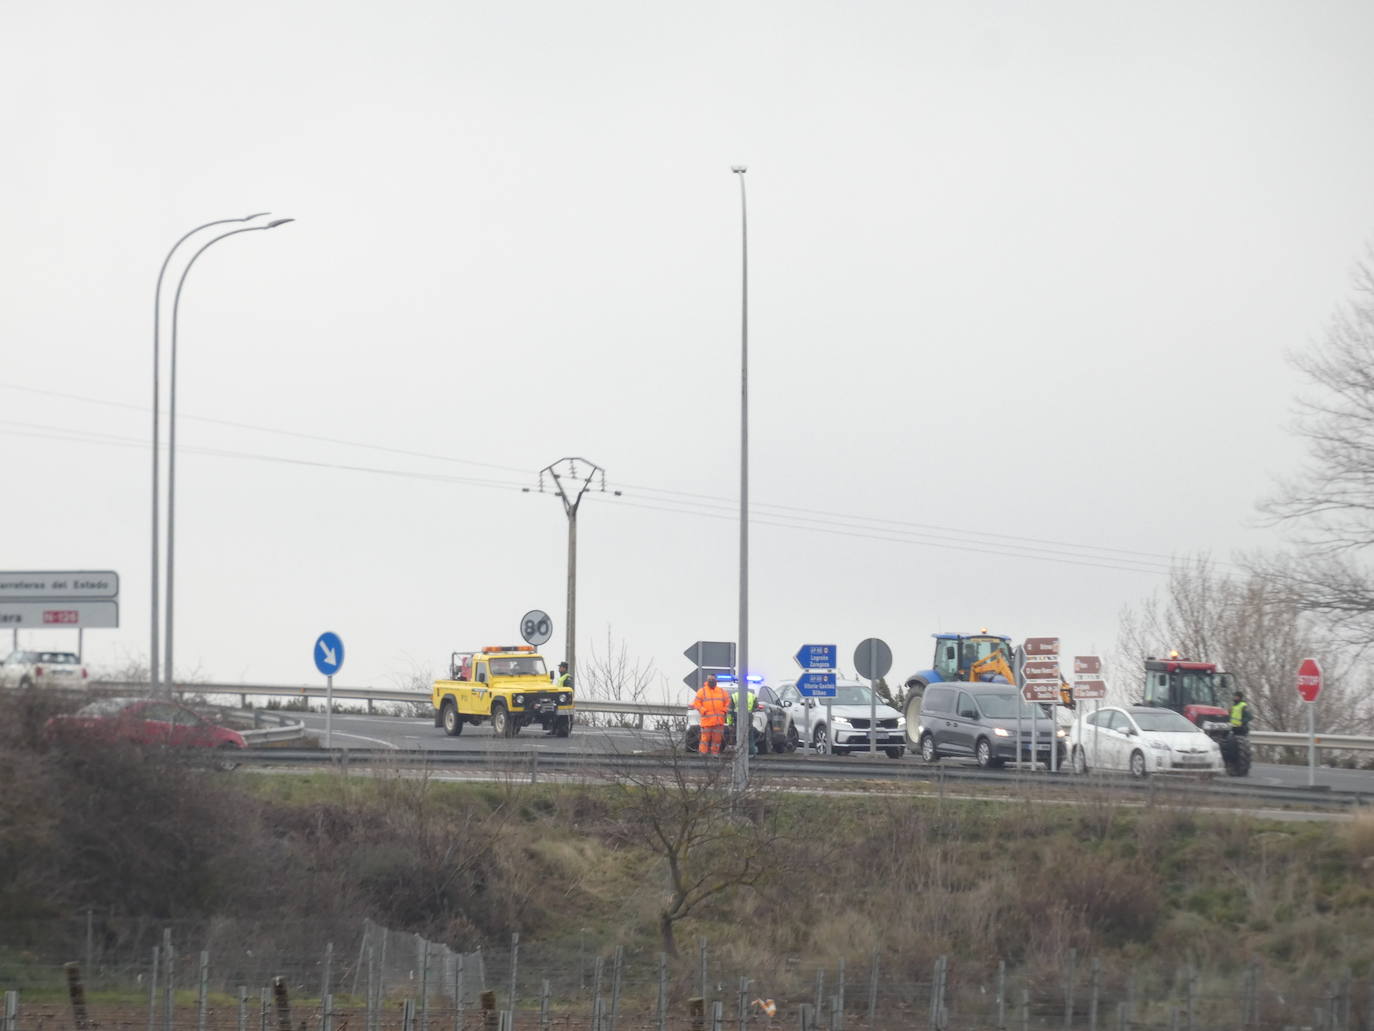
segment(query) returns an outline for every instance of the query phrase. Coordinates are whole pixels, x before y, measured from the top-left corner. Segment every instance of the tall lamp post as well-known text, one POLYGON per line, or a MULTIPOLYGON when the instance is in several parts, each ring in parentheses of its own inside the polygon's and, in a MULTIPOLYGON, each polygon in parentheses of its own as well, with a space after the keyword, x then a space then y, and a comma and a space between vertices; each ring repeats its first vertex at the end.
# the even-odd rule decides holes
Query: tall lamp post
POLYGON ((213 237, 195 251, 182 270, 174 297, 172 310, 169 397, 167 536, 166 626, 164 667, 169 694, 174 684, 173 648, 174 614, 174 541, 175 519, 175 464, 177 353, 179 305, 187 275, 198 258, 212 245, 231 236, 247 232, 268 230, 295 220, 291 218, 283 218, 260 225, 231 230, 213 237))
MULTIPOLYGON (((576 623, 576 598, 577 514, 584 495, 593 488, 605 494, 605 470, 598 465, 580 457, 566 457, 540 470, 538 492, 545 493, 545 476, 549 477, 552 483, 551 491, 559 495, 568 521, 567 626, 565 656, 576 689, 577 670, 575 658, 576 623)), ((612 492, 614 496, 620 496, 621 492, 617 490, 612 492)), ((531 488, 523 488, 524 492, 529 492, 531 488)))
POLYGON ((730 170, 738 176, 741 202, 742 283, 741 332, 741 459, 739 577, 739 608, 736 743, 735 787, 740 791, 747 787, 749 774, 749 736, 752 732, 752 716, 747 707, 748 685, 748 392, 748 281, 747 210, 745 184, 746 165, 734 165, 730 170))
POLYGON ((214 220, 200 225, 188 231, 175 242, 165 256, 158 275, 155 290, 153 360, 151 540, 151 569, 150 586, 151 607, 150 630, 150 693, 155 697, 159 692, 160 681, 159 674, 160 649, 159 644, 159 594, 160 582, 159 559, 160 391, 160 319, 162 287, 167 269, 175 253, 186 240, 202 230, 218 225, 249 222, 269 213, 263 212, 239 218, 214 220))

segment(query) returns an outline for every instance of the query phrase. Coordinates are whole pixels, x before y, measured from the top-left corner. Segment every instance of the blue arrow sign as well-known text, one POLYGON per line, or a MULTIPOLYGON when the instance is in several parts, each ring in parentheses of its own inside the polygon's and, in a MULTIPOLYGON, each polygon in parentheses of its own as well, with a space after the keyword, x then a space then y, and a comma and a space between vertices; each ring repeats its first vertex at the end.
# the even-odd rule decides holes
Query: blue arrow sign
POLYGON ((834 697, 836 693, 836 674, 832 672, 808 672, 801 675, 796 682, 797 689, 804 697, 834 697))
POLYGON ((794 658, 798 665, 804 669, 835 669, 837 665, 837 646, 829 644, 804 644, 794 658))
POLYGON ((314 662, 319 672, 324 675, 331 676, 338 672, 344 661, 344 649, 341 639, 334 632, 326 632, 321 634, 315 643, 314 654, 314 662))

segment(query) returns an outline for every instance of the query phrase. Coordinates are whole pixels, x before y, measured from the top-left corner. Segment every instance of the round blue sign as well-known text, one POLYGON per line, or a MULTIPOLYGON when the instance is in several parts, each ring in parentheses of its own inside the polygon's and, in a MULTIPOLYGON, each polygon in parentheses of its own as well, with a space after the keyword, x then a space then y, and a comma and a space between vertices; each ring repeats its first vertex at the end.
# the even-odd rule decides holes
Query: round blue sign
POLYGON ((326 632, 321 634, 315 643, 314 654, 314 662, 319 672, 324 675, 331 676, 338 672, 344 661, 344 648, 341 640, 338 635, 332 632, 326 632))

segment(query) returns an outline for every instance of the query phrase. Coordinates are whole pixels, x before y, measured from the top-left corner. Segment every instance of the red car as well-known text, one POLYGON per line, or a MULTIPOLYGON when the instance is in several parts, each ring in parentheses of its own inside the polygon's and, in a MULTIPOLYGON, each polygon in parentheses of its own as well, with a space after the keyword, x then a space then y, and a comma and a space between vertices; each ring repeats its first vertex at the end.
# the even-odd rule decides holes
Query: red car
POLYGON ((74 714, 55 717, 46 725, 50 735, 64 740, 76 737, 123 741, 146 746, 215 750, 215 767, 222 769, 234 769, 239 763, 227 754, 247 747, 244 738, 234 730, 217 725, 181 704, 164 699, 107 698, 89 703, 74 714))

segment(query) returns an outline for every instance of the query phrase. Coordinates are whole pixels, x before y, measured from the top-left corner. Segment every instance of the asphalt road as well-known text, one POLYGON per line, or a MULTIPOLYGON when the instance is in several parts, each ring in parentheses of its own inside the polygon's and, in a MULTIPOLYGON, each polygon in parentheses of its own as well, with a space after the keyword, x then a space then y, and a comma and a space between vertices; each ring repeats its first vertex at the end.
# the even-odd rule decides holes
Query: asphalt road
MULTIPOLYGON (((541 750, 609 754, 659 750, 665 747, 664 732, 623 728, 597 728, 575 727, 569 738, 548 737, 539 728, 526 728, 509 742, 496 736, 489 726, 467 726, 460 737, 449 738, 428 719, 356 715, 334 715, 333 720, 334 747, 428 749, 441 751, 484 750, 504 745, 518 751, 541 750)), ((1253 785, 1288 788, 1307 788, 1309 772, 1305 766, 1254 764, 1247 782, 1253 785)), ((1374 772, 1317 767, 1314 778, 1317 789, 1374 793, 1374 772)), ((325 715, 314 713, 303 715, 307 727, 323 738, 325 715)), ((909 755, 901 763, 920 763, 919 758, 909 755)), ((944 763, 960 762, 946 759, 944 763)))

